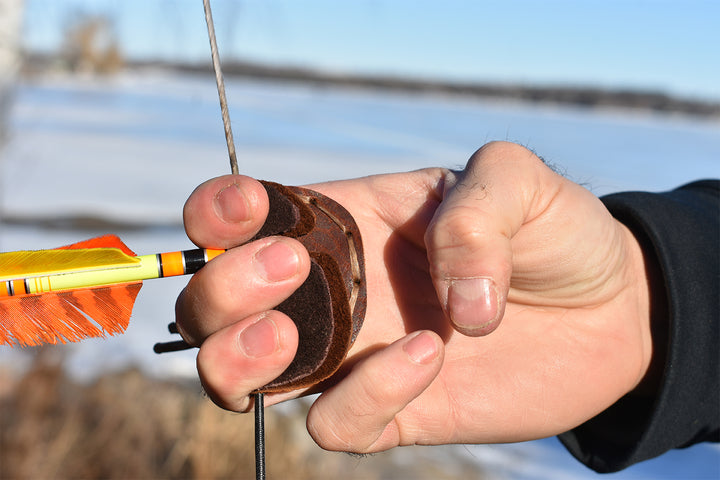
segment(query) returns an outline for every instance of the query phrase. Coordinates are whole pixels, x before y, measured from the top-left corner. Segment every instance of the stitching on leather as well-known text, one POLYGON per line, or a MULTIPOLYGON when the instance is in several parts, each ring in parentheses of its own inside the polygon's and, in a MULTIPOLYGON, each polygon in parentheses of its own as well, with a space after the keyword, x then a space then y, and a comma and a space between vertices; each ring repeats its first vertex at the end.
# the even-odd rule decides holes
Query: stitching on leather
POLYGON ((359 295, 360 287, 363 281, 360 268, 359 260, 352 231, 347 228, 341 220, 323 206, 313 197, 297 194, 305 203, 310 204, 316 208, 329 218, 333 223, 337 225, 346 236, 348 243, 348 250, 350 255, 352 279, 352 283, 351 292, 349 300, 351 312, 354 312, 357 300, 359 295))

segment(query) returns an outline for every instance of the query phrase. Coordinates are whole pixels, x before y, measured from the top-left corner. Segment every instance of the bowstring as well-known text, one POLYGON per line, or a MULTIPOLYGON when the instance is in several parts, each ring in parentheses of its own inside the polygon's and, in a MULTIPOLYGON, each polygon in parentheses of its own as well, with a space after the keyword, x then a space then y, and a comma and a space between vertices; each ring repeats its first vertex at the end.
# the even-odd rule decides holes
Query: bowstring
POLYGON ((226 140, 232 174, 239 174, 235 148, 225 91, 224 80, 222 72, 211 9, 210 4, 210 0, 203 0, 206 21, 211 51, 212 62, 217 86, 226 140))
MULTIPOLYGON (((210 3, 210 0, 203 0, 213 66, 218 92, 231 169, 233 174, 239 173, 227 102, 225 92, 224 80, 222 73, 210 3)), ((255 424, 255 448, 256 480, 265 480, 265 442, 264 419, 264 397, 262 393, 254 393, 255 424)))

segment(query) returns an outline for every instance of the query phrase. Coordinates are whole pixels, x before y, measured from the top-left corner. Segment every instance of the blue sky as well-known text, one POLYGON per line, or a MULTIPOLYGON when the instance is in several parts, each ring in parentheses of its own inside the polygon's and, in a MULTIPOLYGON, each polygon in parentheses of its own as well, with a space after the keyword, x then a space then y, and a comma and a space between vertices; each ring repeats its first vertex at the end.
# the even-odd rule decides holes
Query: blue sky
MULTIPOLYGON (((509 0, 505 1, 415 0, 211 0, 222 58, 236 57, 278 64, 290 64, 336 71, 404 75, 467 81, 506 81, 530 84, 577 84, 613 88, 647 88, 684 96, 720 100, 720 59, 717 50, 720 45, 720 2, 713 0, 509 0)), ((80 12, 110 16, 124 52, 130 57, 204 61, 210 58, 201 0, 26 0, 25 45, 49 51, 57 46, 69 21, 80 12)))

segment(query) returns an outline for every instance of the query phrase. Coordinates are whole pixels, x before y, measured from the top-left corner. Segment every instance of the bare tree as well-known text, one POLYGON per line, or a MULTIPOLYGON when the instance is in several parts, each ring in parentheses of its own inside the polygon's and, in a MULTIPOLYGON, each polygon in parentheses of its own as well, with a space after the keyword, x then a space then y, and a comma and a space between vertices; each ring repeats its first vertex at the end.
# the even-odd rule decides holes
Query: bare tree
POLYGON ((112 23, 107 17, 100 15, 87 15, 81 14, 66 28, 64 42, 62 48, 62 56, 71 71, 101 73, 115 73, 123 67, 123 58, 112 23))
POLYGON ((0 0, 0 147, 4 142, 7 136, 7 124, 16 76, 20 65, 20 33, 24 0, 0 0))

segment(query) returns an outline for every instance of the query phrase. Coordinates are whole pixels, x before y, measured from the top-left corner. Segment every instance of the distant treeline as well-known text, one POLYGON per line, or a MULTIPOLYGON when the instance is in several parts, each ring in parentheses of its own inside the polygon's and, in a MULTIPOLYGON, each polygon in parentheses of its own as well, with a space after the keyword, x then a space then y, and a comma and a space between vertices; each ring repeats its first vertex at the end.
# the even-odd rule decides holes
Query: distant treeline
MULTIPOLYGON (((566 104, 588 107, 609 107, 684 114, 705 117, 720 117, 720 102, 705 101, 701 99, 681 98, 661 92, 625 89, 608 89, 580 86, 536 86, 517 84, 466 82, 457 82, 377 75, 356 75, 326 72, 298 67, 276 66, 240 61, 224 61, 223 74, 229 77, 241 77, 266 80, 295 81, 322 86, 337 86, 422 93, 433 93, 499 99, 509 99, 528 102, 566 104)), ((159 61, 133 62, 128 61, 126 67, 157 67, 196 73, 206 73, 212 71, 209 63, 198 64, 188 63, 170 63, 159 61)), ((34 65, 50 63, 48 58, 32 56, 29 63, 34 65)))
MULTIPOLYGON (((223 63, 223 75, 262 79, 270 79, 300 81, 319 85, 340 86, 426 93, 435 93, 503 99, 515 99, 521 101, 579 105, 589 107, 615 107, 680 113, 706 117, 720 117, 720 102, 714 102, 676 97, 660 92, 636 90, 617 90, 587 87, 559 86, 532 86, 515 84, 467 83, 408 78, 391 76, 353 75, 331 73, 296 67, 270 66, 261 64, 235 61, 223 63)), ((210 65, 186 64, 165 65, 174 69, 191 72, 204 72, 212 70, 210 65)))

